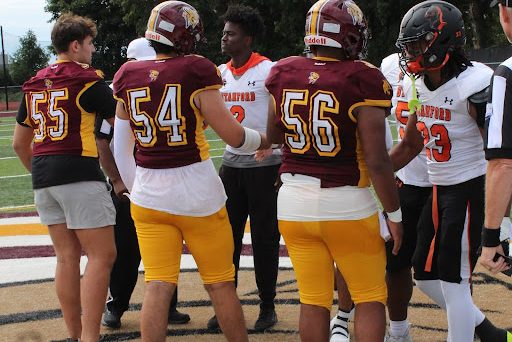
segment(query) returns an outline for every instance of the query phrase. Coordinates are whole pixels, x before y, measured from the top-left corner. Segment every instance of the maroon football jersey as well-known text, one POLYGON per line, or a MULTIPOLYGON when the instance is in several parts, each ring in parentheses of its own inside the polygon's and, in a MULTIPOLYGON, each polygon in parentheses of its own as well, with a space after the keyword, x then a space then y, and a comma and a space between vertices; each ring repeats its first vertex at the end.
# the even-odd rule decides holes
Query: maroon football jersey
POLYGON ((136 141, 136 150, 135 157, 137 165, 147 168, 171 168, 184 166, 204 160, 209 159, 209 147, 204 134, 203 125, 204 119, 198 108, 194 105, 193 96, 204 89, 220 89, 222 82, 219 71, 214 64, 204 57, 193 55, 172 58, 146 61, 133 61, 125 63, 116 74, 114 80, 114 94, 117 99, 123 102, 126 110, 130 117, 130 122, 136 141))
POLYGON ((358 106, 367 106, 390 107, 392 92, 390 85, 378 69, 368 63, 361 61, 339 61, 331 59, 311 59, 303 57, 291 57, 279 61, 272 69, 266 81, 266 87, 275 99, 276 113, 274 124, 282 133, 284 138, 283 157, 280 173, 297 173, 320 178, 322 187, 351 186, 367 187, 370 183, 357 133, 357 121, 353 112, 358 106))
POLYGON ((22 123, 34 128, 33 156, 52 155, 75 155, 87 157, 98 157, 97 149, 94 134, 95 113, 90 113, 80 106, 80 96, 88 89, 98 81, 102 79, 102 73, 96 70, 88 65, 70 61, 59 61, 40 71, 23 85, 27 110, 27 116, 22 123))

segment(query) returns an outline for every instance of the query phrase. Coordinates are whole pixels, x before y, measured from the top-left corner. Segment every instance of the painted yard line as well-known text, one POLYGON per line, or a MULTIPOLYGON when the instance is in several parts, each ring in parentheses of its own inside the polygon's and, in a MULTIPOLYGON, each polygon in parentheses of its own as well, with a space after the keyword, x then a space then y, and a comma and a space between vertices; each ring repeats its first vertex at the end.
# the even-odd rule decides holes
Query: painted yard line
POLYGON ((15 156, 11 157, 1 157, 0 160, 5 160, 16 159, 19 157, 13 157, 15 156))
POLYGON ((26 209, 35 208, 35 206, 32 202, 31 204, 28 204, 16 206, 12 206, 0 207, 0 211, 16 210, 19 209, 26 209))
MULTIPOLYGON (((4 176, 0 177, 0 179, 18 178, 21 177, 31 176, 31 174, 25 174, 21 175, 17 175, 9 176, 4 176)), ((1 207, 0 209, 2 209, 1 207)))
POLYGON ((9 136, 5 137, 0 137, 0 139, 5 140, 12 140, 12 136, 9 136))
MULTIPOLYGON (((11 225, 32 224, 40 224, 40 218, 37 216, 22 216, 20 217, 15 217, 1 218, 0 221, 0 228, 4 225, 11 225)), ((23 208, 31 207, 35 207, 32 205, 30 206, 23 206, 23 208)))

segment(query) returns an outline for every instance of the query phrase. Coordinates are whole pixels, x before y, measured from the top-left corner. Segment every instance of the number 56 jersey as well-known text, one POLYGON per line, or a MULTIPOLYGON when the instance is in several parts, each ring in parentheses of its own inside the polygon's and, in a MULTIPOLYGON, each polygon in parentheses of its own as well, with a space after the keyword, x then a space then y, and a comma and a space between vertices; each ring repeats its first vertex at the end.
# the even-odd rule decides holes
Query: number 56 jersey
POLYGON ((363 61, 340 60, 321 58, 289 57, 278 62, 272 69, 266 81, 266 87, 275 100, 276 115, 272 123, 284 135, 283 157, 280 173, 300 174, 319 178, 322 188, 345 186, 368 187, 370 182, 357 132, 357 119, 353 112, 360 106, 371 106, 389 108, 391 104, 392 89, 389 83, 377 68, 363 61))
MULTIPOLYGON (((429 179, 432 184, 445 186, 459 184, 482 175, 486 173, 486 161, 484 155, 482 136, 475 120, 469 113, 469 97, 485 89, 489 86, 492 75, 492 69, 480 63, 472 62, 473 66, 468 68, 436 89, 432 91, 425 85, 423 77, 416 80, 416 87, 421 104, 421 108, 417 111, 418 127, 424 137, 429 179)), ((403 82, 404 94, 409 101, 412 97, 412 84, 410 78, 406 77, 403 82)))

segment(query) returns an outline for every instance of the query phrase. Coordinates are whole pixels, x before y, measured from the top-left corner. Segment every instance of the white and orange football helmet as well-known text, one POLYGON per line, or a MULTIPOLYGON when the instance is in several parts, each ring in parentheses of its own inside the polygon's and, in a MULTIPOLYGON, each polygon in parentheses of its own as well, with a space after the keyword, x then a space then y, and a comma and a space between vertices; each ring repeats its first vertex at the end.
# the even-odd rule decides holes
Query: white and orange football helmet
POLYGON ((307 46, 318 45, 332 47, 343 49, 348 59, 360 59, 365 57, 368 38, 368 31, 366 22, 363 13, 353 0, 318 0, 310 9, 307 14, 306 20, 304 41, 307 46))
POLYGON ((189 54, 195 52, 198 44, 205 41, 201 19, 196 9, 187 3, 180 1, 165 1, 154 7, 150 16, 145 34, 145 38, 167 45, 174 47, 179 54, 189 54))

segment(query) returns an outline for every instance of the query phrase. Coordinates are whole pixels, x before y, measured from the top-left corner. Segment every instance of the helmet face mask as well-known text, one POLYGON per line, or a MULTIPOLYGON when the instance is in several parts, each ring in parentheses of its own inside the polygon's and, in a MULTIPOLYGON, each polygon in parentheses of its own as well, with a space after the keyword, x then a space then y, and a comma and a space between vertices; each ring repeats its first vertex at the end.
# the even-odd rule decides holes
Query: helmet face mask
POLYGON ((202 23, 198 13, 194 7, 182 1, 165 1, 154 7, 149 18, 145 38, 173 47, 178 54, 189 54, 195 52, 199 43, 205 42, 202 23))
POLYGON ((338 48, 343 50, 347 59, 362 59, 366 54, 366 49, 368 37, 369 36, 366 22, 362 12, 358 6, 351 0, 320 0, 313 5, 307 13, 305 29, 305 36, 304 40, 305 44, 309 46, 314 45, 338 48))
POLYGON ((396 43, 397 46, 400 50, 400 65, 403 71, 408 74, 421 74, 430 71, 440 70, 448 62, 451 52, 456 49, 464 46, 465 42, 464 23, 463 25, 462 14, 455 6, 443 1, 429 0, 416 5, 409 10, 403 17, 400 28, 400 33, 396 43))

